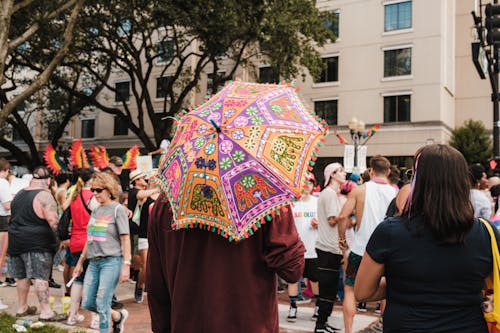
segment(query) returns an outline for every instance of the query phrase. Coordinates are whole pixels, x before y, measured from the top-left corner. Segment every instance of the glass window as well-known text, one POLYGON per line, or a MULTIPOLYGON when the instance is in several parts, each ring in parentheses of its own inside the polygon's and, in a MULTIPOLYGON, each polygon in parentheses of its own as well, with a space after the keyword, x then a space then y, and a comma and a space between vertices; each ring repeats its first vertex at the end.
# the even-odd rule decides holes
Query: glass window
POLYGON ((127 82, 119 82, 115 84, 115 102, 128 102, 130 99, 130 82, 126 81, 127 82))
POLYGON ((259 82, 262 83, 275 83, 279 82, 279 77, 270 66, 266 66, 268 67, 260 67, 259 70, 259 82))
POLYGON ((318 101, 314 102, 314 109, 316 114, 321 118, 326 120, 328 125, 337 125, 337 113, 338 113, 337 109, 338 101, 336 100, 330 100, 326 101, 318 101))
POLYGON ((384 97, 384 123, 395 122, 410 122, 410 109, 411 95, 400 95, 398 96, 388 96, 384 97))
POLYGON ((162 41, 160 41, 157 45, 157 55, 158 53, 157 61, 158 63, 165 62, 169 62, 173 59, 174 53, 174 41, 171 39, 166 39, 162 41))
POLYGON ((390 4, 385 5, 385 23, 384 29, 386 32, 389 31, 412 28, 412 1, 405 1, 407 2, 402 2, 390 4))
POLYGON ((95 119, 84 119, 82 120, 81 121, 81 137, 84 138, 93 138, 95 135, 95 119))
POLYGON ((116 115, 114 117, 114 135, 117 136, 124 135, 128 135, 128 129, 127 122, 128 121, 122 120, 122 118, 116 115))
POLYGON ((411 48, 405 48, 401 49, 389 50, 384 51, 384 77, 400 76, 407 75, 411 75, 411 48))
POLYGON ((157 78, 156 97, 157 98, 164 98, 168 97, 168 90, 169 92, 168 85, 169 85, 172 78, 171 76, 164 76, 166 77, 161 77, 157 78))
MULTIPOLYGON (((220 84, 219 85, 216 92, 213 92, 213 81, 214 73, 208 73, 207 76, 207 95, 209 96, 220 91, 224 88, 224 83, 220 84)), ((218 75, 219 77, 223 77, 227 74, 224 72, 219 72, 218 75)))
POLYGON ((339 36, 339 25, 340 13, 338 12, 333 13, 334 17, 333 21, 329 19, 324 19, 324 24, 325 28, 329 29, 334 35, 337 39, 339 36))
POLYGON ((324 66, 325 66, 320 78, 319 82, 337 82, 338 80, 338 56, 333 57, 323 58, 324 66))

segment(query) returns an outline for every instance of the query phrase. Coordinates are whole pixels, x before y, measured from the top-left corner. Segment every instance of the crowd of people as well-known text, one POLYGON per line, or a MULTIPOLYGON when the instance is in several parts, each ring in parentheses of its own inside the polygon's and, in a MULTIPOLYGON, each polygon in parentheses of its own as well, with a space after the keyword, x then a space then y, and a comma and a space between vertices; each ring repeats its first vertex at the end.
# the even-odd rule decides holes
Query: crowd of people
MULTIPOLYGON (((489 219, 494 227, 500 223, 500 177, 488 177, 482 165, 468 165, 462 155, 450 146, 436 144, 424 146, 416 152, 412 168, 404 175, 383 156, 372 156, 366 173, 348 174, 340 163, 331 163, 323 169, 323 189, 319 191, 314 173, 308 174, 300 198, 288 206, 283 207, 251 237, 234 245, 215 233, 208 233, 198 228, 172 232, 173 212, 168 201, 158 199, 160 191, 141 170, 132 170, 123 187, 121 159, 111 157, 109 168, 98 171, 83 169, 53 177, 44 166, 35 168, 28 185, 12 192, 9 181, 10 163, 0 158, 0 268, 7 258, 8 268, 3 286, 15 286, 18 291, 17 317, 39 313, 40 320, 51 321, 65 320, 69 326, 84 321, 80 306, 94 314, 90 325, 101 332, 122 332, 129 313, 113 296, 119 282, 135 280, 134 300, 142 304, 147 289, 152 331, 157 332, 278 332, 277 276, 287 282, 290 306, 286 320, 294 323, 300 315, 301 281, 305 280, 315 304, 313 315, 315 333, 352 332, 356 313, 366 309, 366 302, 377 302, 381 320, 370 328, 375 332, 487 332, 482 306, 484 281, 492 272, 491 240, 485 224, 489 219), (55 313, 48 303, 52 269, 62 255, 64 284, 71 299, 69 315, 55 313), (335 304, 341 300, 344 328, 332 326, 328 321, 335 304), (40 309, 26 303, 31 282, 38 297, 40 309), (70 233, 62 240, 59 231, 66 214, 71 217, 70 233)), ((0 310, 6 306, 0 302, 0 310)))
MULTIPOLYGON (((128 281, 135 284, 135 302, 142 303, 145 286, 146 262, 148 247, 147 225, 151 205, 158 196, 160 188, 148 182, 150 176, 138 170, 123 174, 122 158, 110 157, 108 167, 98 170, 83 168, 53 176, 45 166, 36 167, 21 186, 16 182, 9 182, 11 166, 7 160, 0 157, 0 266, 5 274, 5 281, 0 286, 17 288, 18 299, 16 317, 39 314, 39 321, 64 321, 68 326, 84 322, 85 316, 79 311, 81 307, 91 312, 90 327, 101 332, 122 332, 129 313, 114 295, 118 283, 128 281), (70 297, 69 313, 56 313, 50 305, 50 288, 65 288, 65 295, 70 297), (32 284, 39 300, 39 308, 28 304, 28 294, 32 284), (59 265, 63 271, 63 284, 57 284, 52 278, 52 270, 59 265)), ((0 310, 8 307, 0 299, 0 310)))

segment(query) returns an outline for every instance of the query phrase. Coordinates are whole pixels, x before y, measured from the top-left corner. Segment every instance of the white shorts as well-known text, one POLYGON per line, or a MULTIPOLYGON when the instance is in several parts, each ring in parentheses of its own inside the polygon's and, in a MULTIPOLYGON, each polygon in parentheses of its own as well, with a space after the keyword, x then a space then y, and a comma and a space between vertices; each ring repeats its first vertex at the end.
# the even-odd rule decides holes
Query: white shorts
POLYGON ((146 238, 138 238, 138 248, 139 252, 141 250, 147 249, 149 248, 148 239, 146 238))

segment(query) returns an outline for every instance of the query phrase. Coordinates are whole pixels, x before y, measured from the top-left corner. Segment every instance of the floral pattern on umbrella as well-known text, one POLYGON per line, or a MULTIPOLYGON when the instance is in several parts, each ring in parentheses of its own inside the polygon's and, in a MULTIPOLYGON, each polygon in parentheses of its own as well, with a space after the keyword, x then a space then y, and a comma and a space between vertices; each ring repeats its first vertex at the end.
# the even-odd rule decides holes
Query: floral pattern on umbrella
POLYGON ((327 131, 326 124, 306 108, 294 88, 287 84, 278 85, 232 82, 203 105, 176 119, 175 133, 168 151, 160 166, 160 182, 174 212, 173 228, 203 228, 216 232, 232 241, 238 241, 249 237, 265 222, 267 216, 300 195, 306 171, 311 170, 320 144, 327 131))

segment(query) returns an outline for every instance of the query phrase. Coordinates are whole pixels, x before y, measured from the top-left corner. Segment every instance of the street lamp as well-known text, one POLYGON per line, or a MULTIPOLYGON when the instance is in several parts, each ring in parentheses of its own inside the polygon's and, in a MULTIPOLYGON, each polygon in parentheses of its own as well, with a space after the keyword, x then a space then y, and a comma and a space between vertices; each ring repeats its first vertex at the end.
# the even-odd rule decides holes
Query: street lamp
POLYGON ((354 117, 350 119, 348 123, 348 127, 350 131, 351 138, 354 144, 354 172, 358 172, 358 148, 361 138, 363 138, 363 133, 365 129, 365 124, 364 122, 359 120, 355 117, 354 117))

